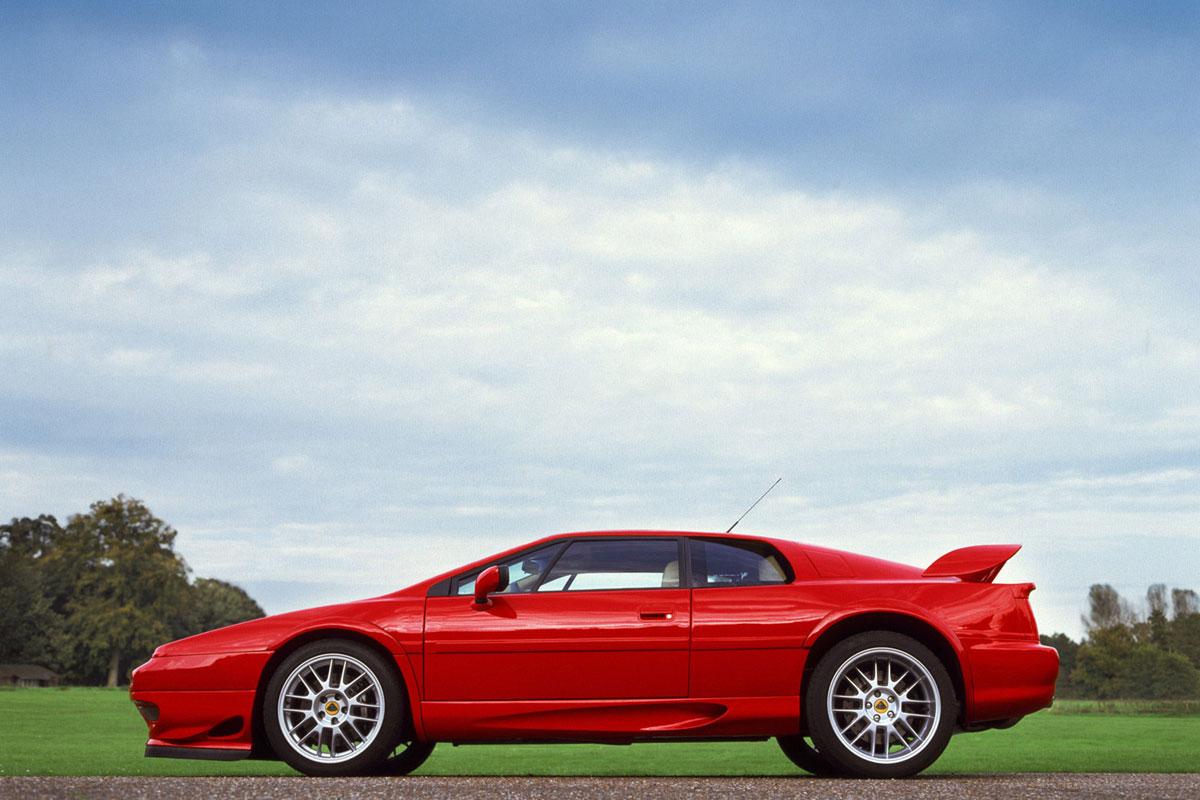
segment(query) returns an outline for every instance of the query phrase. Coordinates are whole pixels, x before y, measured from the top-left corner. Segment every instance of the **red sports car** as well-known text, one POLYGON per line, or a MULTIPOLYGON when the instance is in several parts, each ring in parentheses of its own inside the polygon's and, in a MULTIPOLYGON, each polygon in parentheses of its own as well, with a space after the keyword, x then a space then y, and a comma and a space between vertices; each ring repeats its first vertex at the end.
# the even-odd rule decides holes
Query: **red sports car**
POLYGON ((162 645, 133 675, 130 695, 150 726, 146 756, 222 759, 277 758, 310 775, 405 774, 422 764, 437 742, 736 740, 775 738, 800 768, 818 773, 892 778, 914 774, 935 761, 953 733, 1007 727, 1051 702, 1058 665, 1057 651, 1040 645, 1028 598, 1033 584, 1001 585, 991 582, 1019 545, 975 546, 949 552, 926 569, 789 541, 728 534, 623 531, 567 534, 545 538, 377 598, 263 618, 162 645))

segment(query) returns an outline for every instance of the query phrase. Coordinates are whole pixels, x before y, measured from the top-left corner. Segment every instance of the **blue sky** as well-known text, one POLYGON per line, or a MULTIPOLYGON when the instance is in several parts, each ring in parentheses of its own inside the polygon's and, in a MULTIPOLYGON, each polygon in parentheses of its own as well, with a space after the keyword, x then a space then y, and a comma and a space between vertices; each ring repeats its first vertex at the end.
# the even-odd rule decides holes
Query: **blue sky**
POLYGON ((1004 576, 1040 584, 1033 600, 1044 629, 1077 633, 1088 584, 1107 581, 1134 599, 1152 582, 1200 588, 1190 554, 1200 543, 1200 288, 1199 14, 1191 4, 727 4, 372 3, 295 5, 219 3, 43 4, 0 9, 0 367, 0 495, 4 516, 77 512, 120 491, 139 498, 179 530, 179 547, 197 573, 242 583, 271 611, 386 591, 499 548, 556 531, 616 527, 723 529, 778 476, 784 481, 741 528, 922 564, 964 543, 1024 542, 1004 576))

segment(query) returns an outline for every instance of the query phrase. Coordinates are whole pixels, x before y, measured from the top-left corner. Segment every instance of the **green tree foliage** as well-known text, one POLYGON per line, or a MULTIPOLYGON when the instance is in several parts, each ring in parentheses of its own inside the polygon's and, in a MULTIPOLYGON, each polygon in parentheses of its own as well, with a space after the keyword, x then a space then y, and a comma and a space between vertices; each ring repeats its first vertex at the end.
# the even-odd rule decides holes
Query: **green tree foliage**
POLYGON ((216 579, 202 578, 196 580, 192 588, 192 603, 196 613, 191 621, 192 633, 202 632, 219 628, 264 616, 263 609, 240 587, 216 579))
POLYGON ((159 643, 264 615, 261 608, 243 590, 222 581, 203 578, 189 584, 187 564, 174 550, 176 532, 137 500, 121 496, 93 504, 88 513, 71 516, 65 529, 51 516, 15 519, 0 528, 0 661, 36 663, 50 667, 72 682, 117 684, 131 668, 145 660, 159 643))
POLYGON ((1174 617, 1179 618, 1191 614, 1200 613, 1200 598, 1194 590, 1188 589, 1172 589, 1172 601, 1174 617))
POLYGON ((1055 696, 1065 698, 1078 697, 1078 690, 1071 677, 1075 667, 1077 655, 1080 645, 1072 640, 1065 633, 1056 633, 1049 636, 1043 634, 1040 638, 1041 644, 1055 648, 1059 655, 1060 668, 1055 688, 1055 696))
POLYGON ((1089 636, 1078 646, 1069 679, 1073 689, 1082 697, 1104 699, 1121 698, 1168 699, 1200 696, 1200 613, 1187 611, 1195 603, 1195 591, 1175 589, 1171 593, 1174 616, 1168 620, 1165 584, 1155 584, 1147 592, 1147 615, 1142 619, 1109 585, 1093 585, 1089 594, 1089 614, 1083 618, 1089 636))
POLYGON ((1196 668, 1200 670, 1200 612, 1194 612, 1175 617, 1172 621, 1169 636, 1172 650, 1187 658, 1196 668))
POLYGON ((1154 584, 1147 590, 1147 604, 1149 611, 1146 622, 1147 634, 1150 643, 1156 647, 1165 649, 1169 647, 1169 621, 1167 615, 1167 587, 1163 584, 1154 584))
POLYGON ((1150 645, 1136 645, 1126 665, 1124 680, 1124 696, 1152 699, 1175 699, 1196 697, 1200 691, 1200 678, 1196 669, 1188 659, 1176 653, 1171 653, 1150 645))
POLYGON ((1129 606, 1112 586, 1107 584, 1093 584, 1089 590, 1089 614, 1081 618, 1086 631, 1091 632, 1128 624, 1133 621, 1134 615, 1129 606))
POLYGON ((28 518, 14 519, 8 524, 0 526, 0 663, 37 663, 56 669, 62 668, 58 655, 64 643, 62 618, 53 611, 46 590, 46 580, 41 558, 56 545, 63 531, 53 516, 43 515, 34 519, 28 518))
POLYGON ((1126 697, 1127 676, 1125 666, 1132 653, 1134 643, 1129 630, 1119 624, 1093 630, 1077 652, 1075 667, 1070 678, 1083 697, 1105 699, 1126 697))
POLYGON ((171 620, 186 603, 188 588, 188 567, 173 549, 176 532, 150 512, 141 502, 122 496, 93 504, 89 513, 72 516, 49 562, 60 595, 58 604, 74 642, 78 676, 92 683, 98 676, 94 670, 102 663, 107 669, 107 684, 115 687, 122 673, 120 667, 148 656, 155 646, 173 638, 171 620))
POLYGON ((1116 626, 1095 632, 1080 648, 1072 678, 1083 696, 1101 699, 1130 698, 1153 699, 1169 699, 1195 697, 1200 687, 1195 667, 1183 656, 1150 645, 1135 643, 1127 627, 1116 626))

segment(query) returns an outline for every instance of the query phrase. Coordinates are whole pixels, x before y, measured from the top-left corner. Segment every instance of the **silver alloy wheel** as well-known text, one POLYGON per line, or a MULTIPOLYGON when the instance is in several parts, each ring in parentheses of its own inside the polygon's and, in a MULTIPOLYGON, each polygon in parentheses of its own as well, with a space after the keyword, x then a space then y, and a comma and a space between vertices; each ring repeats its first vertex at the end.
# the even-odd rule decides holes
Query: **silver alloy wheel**
POLYGON ((941 698, 935 680, 927 668, 911 655, 893 648, 877 647, 854 654, 839 666, 829 686, 826 707, 835 734, 846 747, 858 757, 879 764, 897 763, 914 757, 931 741, 941 715, 941 698))
POLYGON ((385 702, 380 680, 370 668, 357 658, 335 653, 315 656, 298 665, 285 680, 277 704, 278 723, 289 745, 306 759, 320 763, 339 763, 354 757, 378 736, 384 716, 385 702))

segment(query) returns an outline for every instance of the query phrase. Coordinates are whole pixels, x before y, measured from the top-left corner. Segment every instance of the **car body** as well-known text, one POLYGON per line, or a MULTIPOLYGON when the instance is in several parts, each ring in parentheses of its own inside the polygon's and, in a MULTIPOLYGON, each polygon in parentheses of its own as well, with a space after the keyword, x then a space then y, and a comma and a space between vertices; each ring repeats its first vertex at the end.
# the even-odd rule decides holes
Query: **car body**
POLYGON ((1040 645, 1028 597, 1033 584, 995 584, 993 578, 1020 545, 976 545, 948 553, 926 569, 792 541, 730 534, 648 531, 609 531, 551 535, 381 597, 266 617, 165 644, 133 674, 130 692, 150 727, 146 755, 220 759, 281 758, 307 774, 404 773, 418 766, 436 742, 561 741, 619 742, 694 739, 761 739, 775 736, 795 763, 814 772, 890 777, 912 774, 935 760, 952 733, 1006 726, 1051 703, 1058 666, 1057 651, 1040 645))

